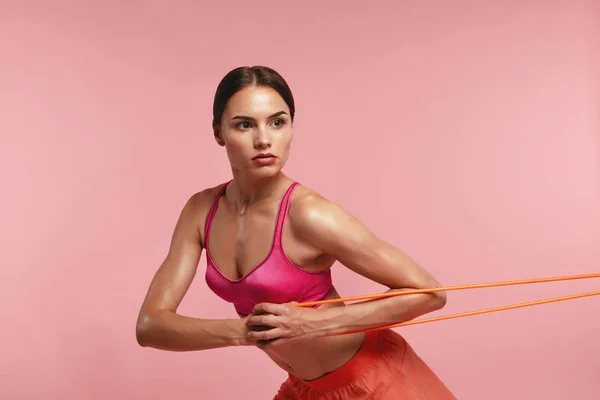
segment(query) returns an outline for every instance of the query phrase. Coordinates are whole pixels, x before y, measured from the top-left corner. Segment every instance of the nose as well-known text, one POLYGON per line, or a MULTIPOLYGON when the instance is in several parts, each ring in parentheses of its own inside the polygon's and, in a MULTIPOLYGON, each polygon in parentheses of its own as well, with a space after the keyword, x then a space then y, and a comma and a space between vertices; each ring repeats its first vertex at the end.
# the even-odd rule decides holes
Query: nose
POLYGON ((257 128, 254 144, 256 148, 262 148, 260 149, 272 147, 271 146, 271 139, 267 132, 265 128, 262 127, 258 129, 257 128))

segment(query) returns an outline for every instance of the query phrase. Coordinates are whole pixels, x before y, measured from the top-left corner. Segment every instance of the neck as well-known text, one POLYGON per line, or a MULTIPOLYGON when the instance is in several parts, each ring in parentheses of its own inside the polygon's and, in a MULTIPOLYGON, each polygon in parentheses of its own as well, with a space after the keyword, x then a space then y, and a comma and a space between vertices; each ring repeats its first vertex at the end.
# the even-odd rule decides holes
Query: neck
POLYGON ((277 198, 280 194, 280 187, 282 182, 288 179, 284 174, 280 172, 272 177, 266 178, 252 178, 233 171, 233 180, 228 186, 227 191, 229 199, 235 202, 236 208, 243 214, 247 208, 253 204, 271 200, 277 198))

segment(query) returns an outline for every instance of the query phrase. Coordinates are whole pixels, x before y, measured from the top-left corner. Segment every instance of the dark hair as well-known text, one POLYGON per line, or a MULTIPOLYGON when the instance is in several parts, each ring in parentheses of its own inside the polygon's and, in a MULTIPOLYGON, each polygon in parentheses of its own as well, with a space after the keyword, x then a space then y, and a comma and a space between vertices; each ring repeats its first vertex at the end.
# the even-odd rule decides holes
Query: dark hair
POLYGON ((290 117, 293 122, 295 111, 295 107, 293 95, 287 83, 279 73, 269 67, 263 66, 257 66, 247 67, 236 68, 227 73, 218 85, 214 99, 213 108, 213 127, 220 125, 222 115, 228 101, 234 94, 248 86, 266 86, 276 90, 286 103, 290 111, 290 117))

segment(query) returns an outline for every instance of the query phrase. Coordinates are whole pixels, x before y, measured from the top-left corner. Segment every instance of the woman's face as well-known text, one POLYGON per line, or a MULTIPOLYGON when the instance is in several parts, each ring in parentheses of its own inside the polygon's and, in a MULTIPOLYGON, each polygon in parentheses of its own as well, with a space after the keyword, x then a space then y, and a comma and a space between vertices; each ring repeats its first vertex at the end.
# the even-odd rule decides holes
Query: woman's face
POLYGON ((222 116, 220 125, 215 131, 215 138, 220 145, 225 146, 230 163, 234 171, 264 177, 273 176, 281 170, 287 161, 293 134, 292 123, 288 106, 280 95, 274 90, 268 87, 251 86, 239 91, 230 98, 222 116))

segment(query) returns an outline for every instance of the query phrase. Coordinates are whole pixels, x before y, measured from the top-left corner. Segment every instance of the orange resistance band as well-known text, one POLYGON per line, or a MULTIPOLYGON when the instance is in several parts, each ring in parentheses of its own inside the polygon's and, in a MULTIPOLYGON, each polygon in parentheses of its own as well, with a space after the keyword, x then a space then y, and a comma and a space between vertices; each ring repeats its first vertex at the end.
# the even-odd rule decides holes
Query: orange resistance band
MULTIPOLYGON (((600 278, 600 273, 591 274, 554 277, 502 282, 453 286, 436 288, 399 291, 334 299, 294 304, 298 307, 307 307, 316 305, 363 300, 370 300, 404 295, 445 291, 495 287, 561 281, 581 279, 600 278)), ((511 305, 473 311, 436 317, 407 321, 401 323, 386 325, 378 327, 342 333, 347 334, 385 329, 450 319, 487 313, 530 306, 586 297, 600 295, 600 291, 584 293, 566 296, 511 305)))

